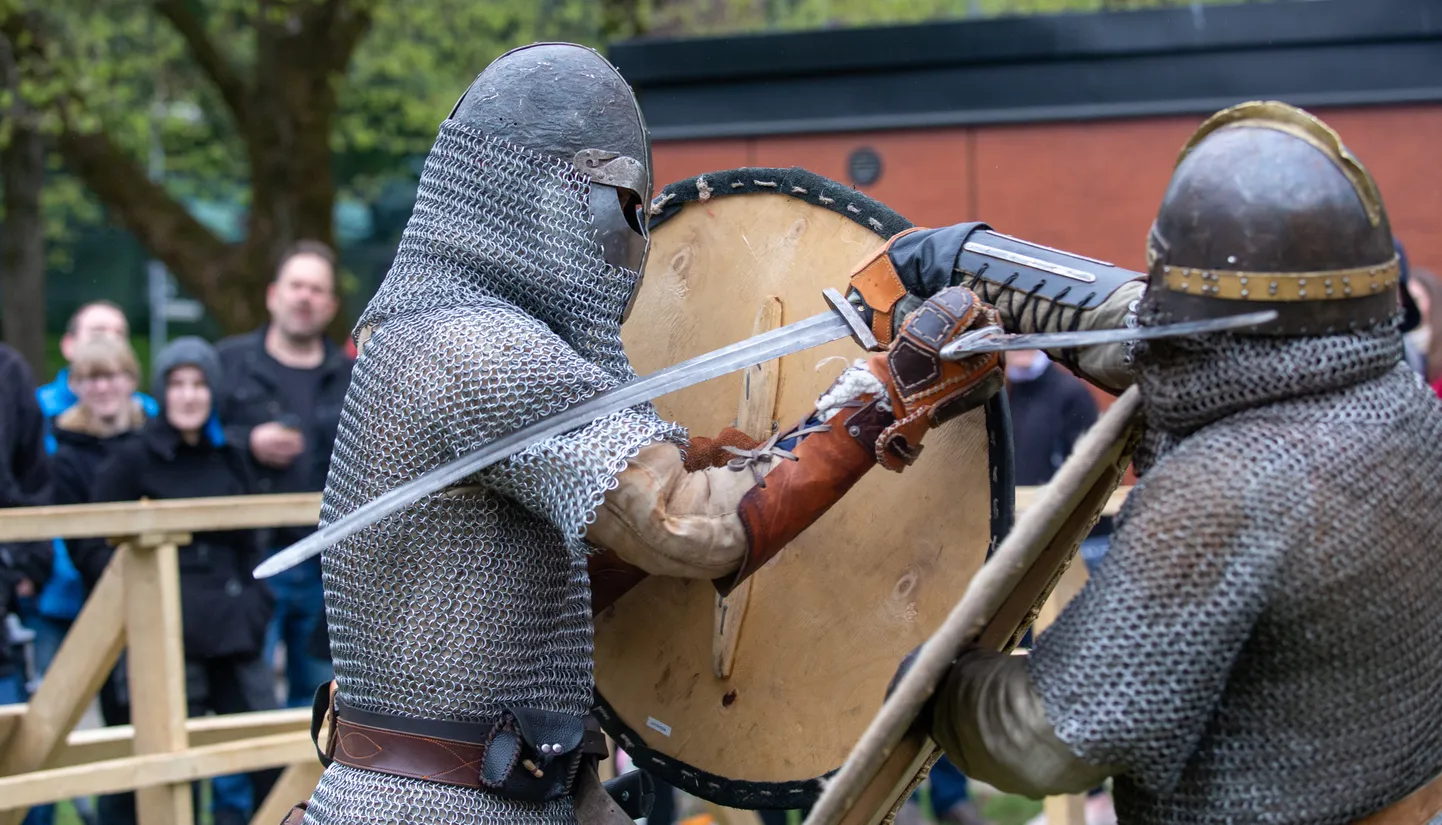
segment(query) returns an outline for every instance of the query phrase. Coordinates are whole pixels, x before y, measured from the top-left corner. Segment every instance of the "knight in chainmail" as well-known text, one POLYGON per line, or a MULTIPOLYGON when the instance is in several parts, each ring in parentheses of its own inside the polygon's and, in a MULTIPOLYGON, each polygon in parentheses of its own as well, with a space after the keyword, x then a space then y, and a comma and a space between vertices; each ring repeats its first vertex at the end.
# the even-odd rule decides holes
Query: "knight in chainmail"
MULTIPOLYGON (((994 321, 994 312, 961 287, 931 297, 917 326, 903 328, 897 346, 849 369, 806 419, 764 445, 724 436, 693 440, 646 405, 611 414, 519 453, 328 548, 322 560, 335 683, 318 691, 316 724, 329 732, 317 743, 329 765, 310 801, 291 815, 317 825, 365 822, 536 825, 615 820, 620 812, 585 796, 606 744, 592 718, 592 613, 646 574, 713 578, 723 593, 765 562, 877 464, 899 471, 914 459, 926 429, 984 401, 1000 384, 996 356, 942 364, 937 350, 957 334, 994 321), (608 591, 592 600, 591 572, 606 579, 608 591)), ((441 127, 420 181, 416 207, 386 279, 358 322, 359 356, 343 413, 321 511, 327 524, 447 461, 634 377, 618 333, 639 285, 647 243, 642 213, 651 191, 649 142, 633 94, 613 67, 589 48, 540 43, 504 54, 479 75, 441 127)))
MULTIPOLYGON (((1061 356, 1096 384, 1116 389, 1133 378, 1141 393, 1147 433, 1134 461, 1140 478, 1117 520, 1111 548, 1085 587, 1025 657, 968 648, 953 666, 924 717, 936 739, 965 773, 1002 789, 1035 797, 1082 792, 1111 777, 1121 823, 1442 823, 1442 564, 1442 522, 1430 500, 1442 485, 1442 409, 1402 362, 1396 252, 1380 194, 1368 172, 1321 121, 1285 104, 1259 101, 1223 111, 1206 122, 1186 145, 1150 235, 1148 278, 1143 283, 1092 283, 999 267, 979 273, 962 258, 914 254, 926 243, 955 250, 975 228, 932 230, 904 240, 892 263, 915 293, 926 294, 925 280, 967 283, 998 306, 1008 327, 1049 331, 1136 323, 1147 326, 1275 308, 1279 319, 1254 331, 1162 340, 1061 356)), ((1044 270, 1063 259, 1037 253, 1044 270)))

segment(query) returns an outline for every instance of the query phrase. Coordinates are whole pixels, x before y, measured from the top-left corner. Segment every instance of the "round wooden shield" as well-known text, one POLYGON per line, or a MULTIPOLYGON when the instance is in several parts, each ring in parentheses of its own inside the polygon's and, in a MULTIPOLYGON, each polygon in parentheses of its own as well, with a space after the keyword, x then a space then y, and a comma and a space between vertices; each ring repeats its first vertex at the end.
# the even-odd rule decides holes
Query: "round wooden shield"
MULTIPOLYGON (((837 769, 879 708, 900 659, 935 631, 1010 522, 1013 489, 1004 395, 928 435, 919 461, 900 475, 875 468, 814 525, 723 601, 709 581, 652 577, 596 618, 597 709, 607 730, 640 766, 687 792, 729 808, 803 808, 819 794, 819 779, 837 769)), ((893 211, 850 188, 799 169, 744 169, 710 174, 669 186, 659 196, 644 284, 622 338, 637 373, 644 374, 826 310, 823 288, 845 289, 852 266, 909 224, 893 211)), ((840 371, 866 353, 848 338, 657 399, 657 411, 702 436, 734 424, 758 439, 801 421, 840 371)))

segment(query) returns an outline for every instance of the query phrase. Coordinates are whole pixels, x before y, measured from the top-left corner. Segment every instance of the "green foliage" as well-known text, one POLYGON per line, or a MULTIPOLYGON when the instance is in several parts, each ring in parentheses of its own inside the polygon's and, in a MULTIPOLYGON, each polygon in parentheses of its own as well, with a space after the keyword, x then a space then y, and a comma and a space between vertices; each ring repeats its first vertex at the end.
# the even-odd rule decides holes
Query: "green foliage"
MULTIPOLYGON (((650 16, 650 34, 669 36, 708 35, 829 27, 903 24, 942 19, 958 19, 996 16, 1141 9, 1192 5, 1193 0, 653 0, 656 6, 650 16)), ((1246 2, 1250 0, 1199 0, 1210 4, 1246 2)))

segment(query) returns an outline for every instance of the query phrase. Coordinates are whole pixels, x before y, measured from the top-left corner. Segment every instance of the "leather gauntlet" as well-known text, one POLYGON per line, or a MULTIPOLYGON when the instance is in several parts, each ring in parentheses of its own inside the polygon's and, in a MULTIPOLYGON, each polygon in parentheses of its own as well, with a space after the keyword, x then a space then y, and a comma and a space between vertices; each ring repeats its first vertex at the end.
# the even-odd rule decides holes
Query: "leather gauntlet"
POLYGON ((1000 357, 992 352, 952 363, 940 359, 940 348, 965 331, 996 322, 994 310, 980 303, 971 291, 955 286, 939 292, 908 317, 888 351, 846 371, 817 403, 817 413, 793 430, 794 447, 783 434, 778 446, 755 451, 755 460, 779 460, 779 464, 743 497, 738 511, 747 535, 747 554, 734 578, 715 583, 724 595, 771 558, 834 505, 873 465, 880 464, 898 473, 917 459, 925 431, 981 404, 1003 386, 1000 357))
POLYGON ((867 366, 886 381, 894 422, 881 433, 875 445, 876 460, 888 469, 898 472, 915 461, 921 450, 921 440, 926 431, 984 403, 1003 386, 1003 373, 999 353, 978 354, 956 362, 941 359, 940 349, 963 332, 986 326, 1001 326, 996 309, 982 304, 970 290, 953 286, 938 293, 906 318, 888 352, 872 356, 867 366))
MULTIPOLYGON (((1144 291, 1144 274, 997 233, 984 223, 968 223, 933 229, 916 228, 899 233, 853 268, 850 296, 880 342, 888 343, 898 334, 901 321, 926 298, 951 285, 963 285, 997 309, 1004 330, 1011 333, 1056 332, 1120 328, 1135 323, 1134 307, 1144 291)), ((1051 357, 1103 389, 1118 393, 1131 383, 1123 344, 1113 344, 1086 348, 1047 351, 1051 357)))

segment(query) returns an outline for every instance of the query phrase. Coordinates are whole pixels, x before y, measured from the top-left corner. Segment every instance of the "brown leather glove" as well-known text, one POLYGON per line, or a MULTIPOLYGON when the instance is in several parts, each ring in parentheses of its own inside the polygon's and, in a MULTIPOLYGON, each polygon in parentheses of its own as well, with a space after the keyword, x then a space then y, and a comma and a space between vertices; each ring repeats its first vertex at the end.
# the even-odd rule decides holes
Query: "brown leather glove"
POLYGON ((940 356, 941 348, 962 333, 985 326, 1001 326, 996 309, 981 303, 969 289, 952 286, 936 294, 904 320, 887 353, 872 356, 867 365, 887 386, 894 422, 881 433, 876 444, 876 458, 883 467, 896 472, 913 463, 921 451, 921 440, 928 430, 982 404, 1003 387, 1004 375, 999 353, 978 354, 959 361, 944 361, 940 356))

